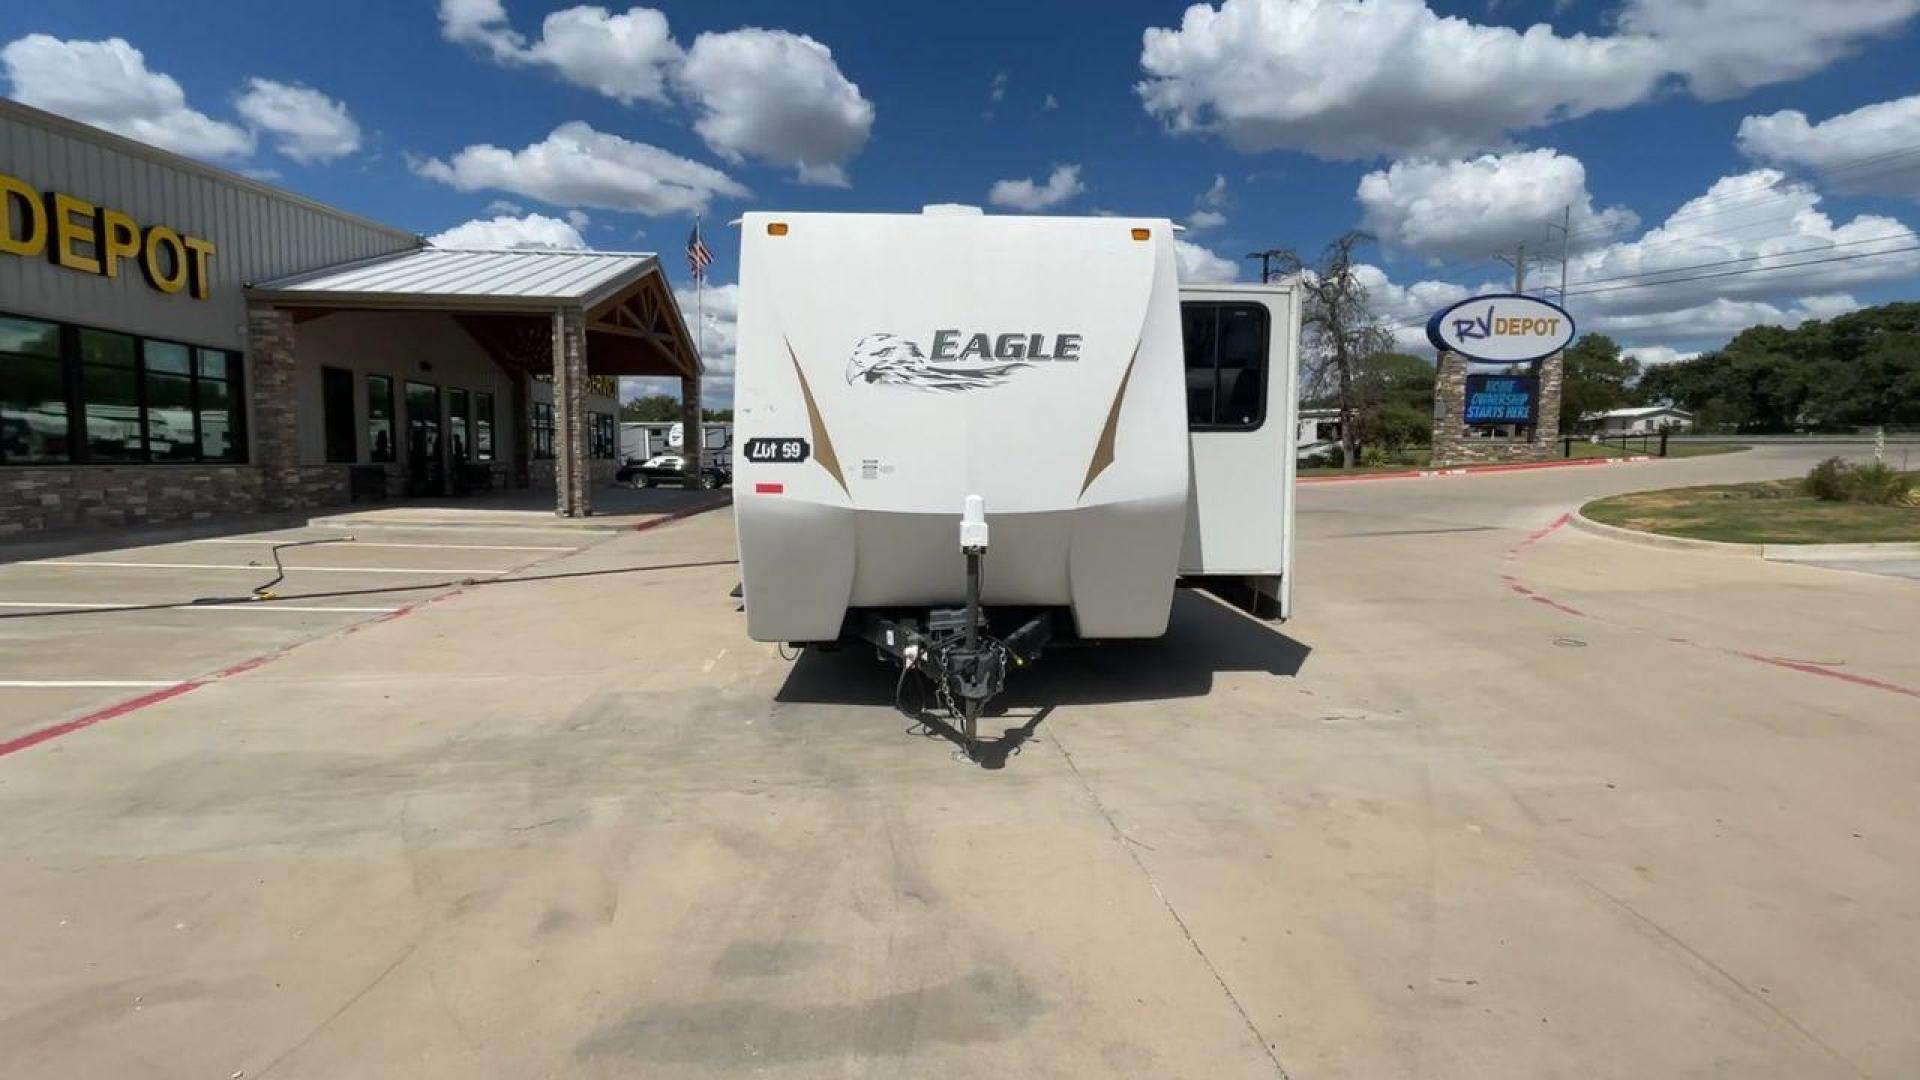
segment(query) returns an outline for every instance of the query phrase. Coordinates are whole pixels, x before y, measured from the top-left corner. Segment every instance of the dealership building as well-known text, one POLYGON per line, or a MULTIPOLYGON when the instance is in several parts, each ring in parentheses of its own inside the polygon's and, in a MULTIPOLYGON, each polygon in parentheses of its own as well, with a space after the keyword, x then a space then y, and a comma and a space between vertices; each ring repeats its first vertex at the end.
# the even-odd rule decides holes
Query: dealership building
POLYGON ((222 514, 295 511, 369 498, 432 499, 517 489, 550 489, 559 515, 588 515, 595 486, 610 482, 618 450, 617 377, 678 376, 687 412, 697 423, 701 362, 658 258, 645 253, 441 249, 419 237, 213 167, 9 101, 0 100, 0 197, 6 204, 0 243, 0 537, 74 528, 188 521, 222 514))

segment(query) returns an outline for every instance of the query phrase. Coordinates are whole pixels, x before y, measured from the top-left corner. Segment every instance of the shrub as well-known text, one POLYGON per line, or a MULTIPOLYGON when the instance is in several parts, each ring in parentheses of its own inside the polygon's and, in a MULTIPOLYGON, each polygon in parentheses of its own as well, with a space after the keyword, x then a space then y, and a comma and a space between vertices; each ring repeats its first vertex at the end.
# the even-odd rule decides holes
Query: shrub
POLYGON ((1907 481, 1900 473, 1882 462, 1877 461, 1854 470, 1851 497, 1853 501, 1878 505, 1899 505, 1905 501, 1908 491, 1907 481))
POLYGON ((1821 462, 1810 471, 1803 484, 1806 493, 1824 501, 1854 502, 1877 505, 1900 505, 1909 501, 1909 483, 1906 477, 1883 462, 1873 462, 1866 465, 1853 465, 1836 456, 1821 462))
POLYGON ((1809 471, 1803 486, 1807 494, 1824 501, 1848 501, 1849 482, 1848 475, 1852 467, 1840 457, 1834 456, 1820 462, 1809 471))

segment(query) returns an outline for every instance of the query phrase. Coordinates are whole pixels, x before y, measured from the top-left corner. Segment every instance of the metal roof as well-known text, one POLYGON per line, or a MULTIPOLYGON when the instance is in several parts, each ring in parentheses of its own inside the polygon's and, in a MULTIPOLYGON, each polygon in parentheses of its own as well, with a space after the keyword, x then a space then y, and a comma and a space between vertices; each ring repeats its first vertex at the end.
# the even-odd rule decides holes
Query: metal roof
POLYGON ((526 307, 589 306, 624 289, 660 267, 653 253, 623 252, 444 248, 428 246, 411 251, 323 268, 252 284, 249 291, 262 298, 320 304, 380 303, 410 306, 467 307, 526 307))

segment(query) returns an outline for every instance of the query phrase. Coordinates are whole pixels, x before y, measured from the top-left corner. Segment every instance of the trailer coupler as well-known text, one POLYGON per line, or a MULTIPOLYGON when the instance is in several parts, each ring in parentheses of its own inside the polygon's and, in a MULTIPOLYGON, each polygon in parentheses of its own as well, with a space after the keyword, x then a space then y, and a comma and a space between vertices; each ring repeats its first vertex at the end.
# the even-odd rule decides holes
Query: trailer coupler
MULTIPOLYGON (((1004 690, 1008 671, 1036 660, 1053 635, 1053 614, 1039 610, 1004 638, 988 634, 984 616, 972 635, 967 634, 967 609, 937 609, 928 613, 924 626, 917 619, 866 615, 857 633, 900 667, 902 684, 910 674, 918 674, 933 689, 934 702, 945 713, 969 758, 977 757, 978 719, 989 702, 1004 690)), ((908 714, 922 719, 917 711, 908 714)))

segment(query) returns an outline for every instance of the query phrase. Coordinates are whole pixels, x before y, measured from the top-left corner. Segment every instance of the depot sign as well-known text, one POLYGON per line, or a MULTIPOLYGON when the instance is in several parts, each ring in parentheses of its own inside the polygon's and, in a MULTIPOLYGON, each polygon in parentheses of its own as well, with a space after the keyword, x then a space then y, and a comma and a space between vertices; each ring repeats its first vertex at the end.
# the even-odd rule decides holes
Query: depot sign
POLYGON ((1563 349, 1574 339, 1574 320, 1564 309, 1546 301, 1520 294, 1502 294, 1472 298, 1445 308, 1431 317, 1427 329, 1428 338, 1437 350, 1454 352, 1476 361, 1501 364, 1532 363, 1563 349))
POLYGON ((44 255, 58 267, 118 279, 123 259, 136 261, 149 286, 163 293, 178 294, 184 290, 196 299, 207 299, 210 285, 209 264, 216 250, 212 242, 158 224, 142 227, 130 215, 59 192, 40 192, 17 178, 0 173, 0 253, 24 257, 44 255))

